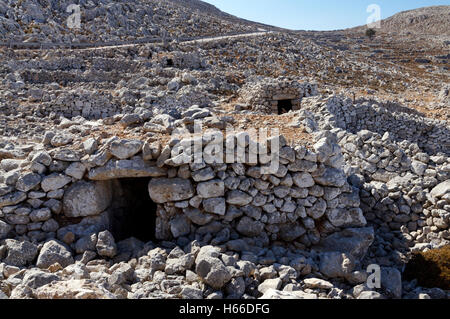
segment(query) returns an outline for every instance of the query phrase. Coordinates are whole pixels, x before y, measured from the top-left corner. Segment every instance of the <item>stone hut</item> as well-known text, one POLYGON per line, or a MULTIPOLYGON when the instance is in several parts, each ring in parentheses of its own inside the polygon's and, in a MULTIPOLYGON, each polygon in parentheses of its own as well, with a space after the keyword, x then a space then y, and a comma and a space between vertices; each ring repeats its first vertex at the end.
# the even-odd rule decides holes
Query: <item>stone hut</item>
POLYGON ((300 79, 296 79, 281 77, 278 78, 267 78, 254 82, 247 83, 240 91, 241 102, 247 106, 247 108, 251 110, 268 114, 282 114, 301 109, 301 102, 302 98, 317 95, 317 84, 306 83, 300 79))
MULTIPOLYGON (((109 229, 117 240, 134 237, 144 240, 165 240, 196 239, 219 244, 241 238, 250 238, 265 245, 275 241, 294 242, 302 248, 317 244, 322 238, 343 228, 365 226, 366 221, 359 206, 359 193, 349 185, 342 169, 343 159, 339 146, 324 131, 312 150, 300 145, 290 146, 280 136, 279 167, 274 174, 266 174, 261 171, 268 159, 258 155, 258 162, 211 164, 204 162, 200 164, 190 163, 191 158, 177 152, 174 140, 162 148, 158 141, 151 142, 113 137, 100 144, 91 137, 78 147, 45 148, 32 150, 18 167, 14 161, 2 160, 2 167, 7 170, 0 187, 0 239, 24 236, 38 242, 54 237, 74 247, 81 238, 109 229)), ((247 146, 246 154, 252 150, 247 146)))

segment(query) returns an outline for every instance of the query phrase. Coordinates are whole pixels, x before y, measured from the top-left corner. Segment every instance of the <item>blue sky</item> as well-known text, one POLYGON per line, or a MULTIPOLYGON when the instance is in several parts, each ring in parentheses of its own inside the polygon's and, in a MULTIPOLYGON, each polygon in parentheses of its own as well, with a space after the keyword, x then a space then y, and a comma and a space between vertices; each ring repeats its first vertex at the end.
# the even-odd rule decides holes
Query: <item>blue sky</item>
POLYGON ((367 12, 367 7, 372 4, 377 4, 381 10, 381 18, 383 19, 401 11, 435 5, 450 5, 450 0, 347 0, 203 0, 214 5, 223 11, 245 19, 295 30, 332 30, 348 28, 366 24, 367 18, 372 14, 367 12))

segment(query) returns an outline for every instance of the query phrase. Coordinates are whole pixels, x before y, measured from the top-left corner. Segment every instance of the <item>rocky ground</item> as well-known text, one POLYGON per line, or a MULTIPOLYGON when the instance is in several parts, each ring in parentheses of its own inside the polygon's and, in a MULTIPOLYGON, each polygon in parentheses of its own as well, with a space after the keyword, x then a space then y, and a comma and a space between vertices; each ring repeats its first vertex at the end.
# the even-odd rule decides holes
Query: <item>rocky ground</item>
MULTIPOLYGON (((378 299, 382 298, 445 299, 449 297, 448 282, 439 287, 421 287, 416 279, 408 281, 403 277, 405 266, 413 253, 450 245, 450 168, 449 37, 435 28, 434 36, 418 33, 392 35, 381 31, 372 41, 359 29, 331 32, 293 32, 251 23, 222 13, 201 2, 177 1, 115 1, 104 5, 102 1, 81 1, 84 26, 80 31, 68 30, 63 22, 68 16, 61 1, 9 1, 0 1, 0 35, 4 41, 86 42, 127 40, 152 36, 177 38, 159 43, 104 48, 27 50, 4 47, 0 49, 0 279, 0 298, 207 298, 378 299), (127 143, 125 153, 139 145, 132 155, 140 154, 160 167, 172 159, 164 149, 177 143, 170 135, 179 128, 192 131, 194 121, 200 121, 204 127, 223 130, 230 124, 236 129, 278 128, 290 147, 304 147, 292 159, 321 162, 318 158, 335 156, 333 163, 344 171, 347 178, 345 204, 363 212, 364 227, 339 229, 332 234, 326 233, 312 216, 301 216, 302 240, 288 243, 278 239, 262 242, 245 231, 229 228, 192 233, 165 240, 141 241, 135 238, 119 240, 108 230, 93 230, 79 235, 57 232, 71 222, 63 211, 63 195, 69 184, 83 178, 92 164, 102 166, 111 158, 110 145, 119 139, 127 143), (300 109, 283 114, 272 114, 260 105, 252 105, 251 92, 256 92, 269 81, 283 89, 284 83, 306 83, 318 90, 301 98, 300 109), (369 289, 367 267, 373 263, 381 266, 381 289, 369 289), (253 33, 247 37, 223 38, 195 43, 181 40, 183 36, 222 36, 231 33, 253 33), (317 146, 326 137, 333 147, 317 146), (262 28, 274 32, 252 34, 262 28)), ((327 187, 304 185, 305 199, 295 205, 309 208, 323 202, 328 209, 338 204, 327 187)), ((240 176, 234 187, 226 182, 229 177, 218 169, 212 175, 224 180, 227 187, 251 194, 255 177, 227 172, 232 177, 240 176)), ((265 189, 276 191, 294 184, 287 168, 284 173, 264 177, 265 189)), ((264 213, 277 214, 292 199, 290 194, 266 197, 271 205, 264 213)), ((244 213, 250 222, 260 221, 262 217, 253 211, 244 213)), ((183 174, 180 168, 167 174, 183 174)), ((292 158, 286 155, 286 167, 292 158)))
POLYGON ((176 37, 211 36, 240 32, 256 31, 260 27, 266 26, 248 22, 224 13, 212 6, 200 1, 161 0, 157 1, 113 1, 107 2, 95 0, 91 1, 56 1, 8 0, 0 2, 0 30, 1 40, 5 41, 9 40, 31 42, 95 42, 125 40, 144 38, 155 36, 176 37), (76 11, 66 10, 69 4, 79 4, 83 27, 79 29, 72 29, 67 23, 68 18, 76 11))
MULTIPOLYGON (((404 11, 382 21, 381 24, 381 31, 389 34, 414 35, 419 34, 439 36, 448 36, 450 35, 449 31, 450 27, 448 18, 450 14, 450 8, 447 6, 431 6, 412 10, 404 11)), ((355 28, 355 29, 364 30, 364 27, 355 28)))

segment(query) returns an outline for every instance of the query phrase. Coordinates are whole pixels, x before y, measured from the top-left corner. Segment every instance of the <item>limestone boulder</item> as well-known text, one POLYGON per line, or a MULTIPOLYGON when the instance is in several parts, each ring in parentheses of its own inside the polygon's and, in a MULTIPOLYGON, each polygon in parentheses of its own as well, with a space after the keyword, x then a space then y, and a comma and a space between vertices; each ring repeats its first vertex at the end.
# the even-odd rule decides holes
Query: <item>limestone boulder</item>
POLYGON ((203 226, 209 223, 214 219, 213 215, 202 212, 199 209, 195 208, 189 207, 183 210, 183 211, 186 216, 195 224, 202 226, 203 226))
POLYGON ((60 280, 58 276, 54 274, 35 268, 36 269, 31 269, 26 272, 23 279, 23 283, 22 284, 33 289, 36 289, 40 287, 48 284, 54 281, 58 281, 60 280))
POLYGON ((1 220, 0 221, 0 240, 4 239, 12 229, 12 226, 5 222, 1 220))
POLYGON ((39 174, 33 173, 28 173, 20 177, 16 183, 16 189, 23 192, 27 192, 31 190, 40 184, 41 180, 41 176, 39 174))
POLYGON ((450 180, 447 180, 443 182, 434 187, 430 193, 431 196, 436 198, 440 198, 444 196, 445 194, 450 192, 450 180))
POLYGON ((37 255, 39 251, 38 246, 33 243, 26 241, 20 241, 12 239, 6 239, 5 242, 7 255, 3 262, 9 265, 20 267, 25 266, 33 262, 37 255))
POLYGON ((381 270, 381 285, 384 290, 390 295, 393 297, 398 299, 402 297, 402 277, 400 272, 398 269, 389 267, 382 267, 381 270))
POLYGON ((332 154, 333 156, 333 149, 329 138, 323 137, 325 138, 320 139, 313 147, 314 149, 317 154, 317 160, 320 162, 325 162, 332 154))
POLYGON ((65 171, 65 174, 74 178, 78 180, 81 180, 83 177, 86 171, 86 168, 84 164, 79 162, 73 162, 73 163, 69 165, 65 171))
POLYGON ((271 288, 266 290, 266 291, 260 299, 267 300, 273 300, 294 299, 318 299, 317 295, 316 294, 306 293, 302 291, 281 291, 271 288))
POLYGON ((0 208, 7 206, 12 206, 24 201, 25 199, 26 201, 27 197, 26 193, 19 191, 17 192, 9 193, 5 195, 0 197, 0 208))
POLYGON ((90 280, 84 279, 73 279, 65 281, 54 281, 35 290, 34 294, 37 299, 117 299, 117 297, 106 289, 90 280))
POLYGON ((419 161, 412 161, 411 165, 412 171, 416 174, 420 176, 423 176, 425 172, 426 168, 427 170, 427 165, 419 161))
POLYGON ((71 251, 63 244, 55 240, 51 240, 46 242, 42 248, 38 257, 36 265, 40 268, 47 268, 56 263, 59 263, 63 267, 67 266, 74 263, 74 259, 73 259, 71 251))
POLYGON ((333 168, 326 168, 324 172, 321 176, 318 176, 314 177, 315 182, 323 186, 340 187, 344 186, 346 182, 346 177, 343 171, 339 169, 333 168))
POLYGON ((106 230, 99 233, 96 245, 97 252, 100 256, 112 258, 117 254, 117 248, 113 235, 108 231, 106 230))
POLYGON ((231 205, 242 206, 248 205, 249 204, 253 201, 253 197, 246 193, 242 191, 238 190, 234 190, 229 192, 228 191, 226 198, 226 202, 231 205))
POLYGON ((64 194, 63 203, 63 211, 66 217, 81 217, 97 215, 105 210, 110 205, 112 198, 112 191, 111 182, 107 181, 99 181, 95 182, 79 181, 70 186, 64 194))
POLYGON ((203 200, 202 205, 203 203, 203 207, 206 212, 222 216, 224 216, 226 212, 226 203, 224 198, 218 197, 216 198, 210 198, 203 200))
POLYGON ((334 287, 333 284, 325 280, 316 278, 308 278, 303 281, 303 282, 306 288, 317 289, 331 289, 334 287))
POLYGON ((282 284, 282 280, 279 278, 274 278, 272 279, 267 279, 262 283, 258 286, 258 291, 263 294, 270 289, 273 289, 278 290, 281 288, 282 284))
POLYGON ((345 254, 338 252, 325 252, 320 255, 320 272, 329 278, 344 278, 348 276, 353 271, 354 267, 354 263, 352 259, 345 254))
POLYGON ((68 176, 64 174, 57 173, 53 173, 53 174, 47 176, 42 179, 41 186, 44 192, 54 191, 63 187, 69 183, 70 183, 72 179, 68 176))
POLYGON ((189 234, 190 230, 190 223, 189 219, 185 216, 178 216, 170 221, 170 229, 172 234, 174 238, 176 238, 189 234))
POLYGON ((264 224, 262 222, 258 221, 246 216, 245 216, 240 219, 240 220, 237 225, 237 231, 241 234, 248 237, 255 237, 259 235, 260 235, 264 228, 264 224))
POLYGON ((280 230, 279 235, 282 240, 290 242, 295 240, 305 234, 306 232, 305 228, 304 228, 298 224, 286 224, 280 226, 280 230))
POLYGON ((120 178, 128 178, 151 177, 159 177, 166 176, 167 170, 156 166, 151 162, 145 161, 141 158, 134 158, 131 160, 118 160, 112 159, 107 162, 105 166, 94 168, 90 170, 88 176, 90 180, 108 180, 120 178))
POLYGON ((339 227, 361 227, 366 225, 367 223, 362 211, 360 208, 352 208, 348 209, 344 208, 337 208, 333 209, 329 209, 326 214, 329 220, 334 226, 339 227))
POLYGON ((44 222, 50 219, 51 217, 51 210, 48 208, 41 208, 43 209, 33 210, 30 214, 30 219, 34 222, 44 222))
POLYGON ((294 184, 301 188, 306 188, 311 187, 315 185, 315 183, 312 177, 309 173, 305 172, 304 173, 300 173, 294 174, 292 178, 294 183, 294 184))
POLYGON ((366 254, 368 249, 374 241, 374 229, 370 226, 365 228, 348 228, 342 231, 337 232, 322 239, 320 243, 312 248, 317 251, 326 252, 339 252, 344 253, 348 256, 352 257, 355 262, 362 259, 366 254))
POLYGON ((203 182, 198 184, 197 187, 197 192, 200 197, 204 198, 208 198, 219 197, 224 196, 225 190, 225 185, 223 181, 219 180, 210 180, 212 181, 203 182))
POLYGON ((364 291, 356 298, 359 299, 371 299, 376 300, 381 299, 385 299, 384 296, 379 293, 375 291, 364 291))
POLYGON ((230 272, 223 262, 218 258, 216 254, 210 254, 206 252, 201 251, 209 247, 205 245, 200 251, 196 258, 195 263, 195 270, 198 276, 207 284, 215 289, 220 289, 226 285, 232 278, 232 276, 230 272))
POLYGON ((113 141, 112 141, 110 145, 110 151, 112 155, 119 159, 124 160, 133 156, 137 154, 142 149, 143 143, 142 141, 136 140, 118 139, 113 141))
POLYGON ((168 202, 187 200, 193 197, 195 192, 192 184, 190 180, 178 178, 155 178, 150 181, 148 187, 149 194, 152 200, 156 203, 160 204, 168 202))

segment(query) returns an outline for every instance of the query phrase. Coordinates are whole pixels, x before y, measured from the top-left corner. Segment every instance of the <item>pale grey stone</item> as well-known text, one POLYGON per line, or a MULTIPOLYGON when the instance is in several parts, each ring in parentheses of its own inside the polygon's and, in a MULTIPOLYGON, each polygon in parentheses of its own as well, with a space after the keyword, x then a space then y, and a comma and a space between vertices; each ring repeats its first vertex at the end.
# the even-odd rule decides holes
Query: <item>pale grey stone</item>
POLYGON ((321 198, 319 198, 312 207, 305 208, 308 215, 314 219, 318 219, 320 218, 325 214, 327 207, 326 201, 321 198))
POLYGON ((317 295, 316 294, 306 293, 302 291, 293 291, 291 292, 281 291, 274 289, 268 289, 263 296, 259 298, 262 299, 268 300, 295 299, 318 299, 317 295))
POLYGON ((317 289, 331 289, 335 286, 333 284, 325 280, 316 278, 307 278, 309 279, 305 279, 303 282, 306 288, 317 289))
POLYGON ((431 196, 436 198, 440 198, 444 196, 446 194, 450 192, 450 179, 439 184, 432 189, 430 193, 431 196))
POLYGON ((223 181, 219 180, 214 180, 210 181, 204 182, 198 184, 197 187, 197 191, 198 195, 202 198, 206 198, 219 197, 224 196, 225 190, 225 185, 223 181))
POLYGON ((343 171, 335 168, 326 168, 324 172, 321 176, 315 176, 314 178, 315 182, 323 186, 343 187, 346 182, 346 177, 343 171))
POLYGON ((143 142, 138 140, 117 139, 117 140, 112 141, 109 147, 110 147, 110 151, 112 155, 121 160, 124 160, 130 158, 135 155, 142 150, 143 142))
POLYGON ((253 197, 244 192, 238 190, 235 190, 227 192, 226 197, 226 202, 231 205, 243 206, 247 205, 251 203, 253 199, 253 197))
POLYGON ((207 284, 215 289, 220 289, 223 287, 231 280, 232 276, 227 268, 219 258, 217 258, 218 254, 216 253, 209 254, 204 252, 205 246, 200 251, 195 261, 196 266, 195 271, 199 277, 201 277, 207 284))
POLYGON ((192 174, 192 176, 193 180, 197 182, 202 182, 210 180, 214 178, 215 176, 215 174, 211 167, 207 167, 207 168, 190 173, 192 174))
POLYGON ((29 173, 24 175, 23 175, 17 180, 16 185, 16 189, 23 192, 27 192, 33 189, 40 184, 41 180, 41 176, 38 174, 33 173, 29 173))
POLYGON ((74 178, 78 180, 81 180, 83 177, 86 171, 86 167, 83 163, 77 162, 73 162, 66 168, 65 173, 65 174, 74 178))
POLYGON ((38 257, 37 261, 36 266, 40 268, 47 268, 56 263, 59 263, 63 268, 75 262, 70 251, 65 245, 55 240, 51 240, 46 242, 42 248, 38 257))
POLYGON ((400 299, 402 296, 402 279, 400 271, 395 268, 386 267, 382 267, 381 270, 381 284, 384 289, 395 298, 400 299))
POLYGON ((86 153, 86 154, 90 155, 94 153, 98 149, 98 145, 97 141, 93 138, 89 138, 83 142, 83 148, 86 153))
POLYGON ((202 226, 206 225, 207 224, 213 220, 213 215, 202 212, 197 208, 192 208, 190 207, 183 210, 184 214, 195 224, 202 226))
POLYGON ((79 181, 68 188, 64 195, 63 204, 63 212, 68 217, 80 217, 96 215, 104 211, 110 205, 112 198, 112 187, 110 182, 106 181, 89 182, 83 181, 79 181))
POLYGON ((24 201, 25 199, 26 201, 27 197, 26 193, 19 191, 17 192, 10 193, 0 197, 0 208, 7 206, 12 206, 24 201))
POLYGON ((7 254, 3 261, 5 264, 21 267, 26 266, 34 261, 39 251, 38 246, 30 242, 26 241, 19 241, 11 239, 6 239, 5 242, 7 254))
POLYGON ((333 209, 329 209, 326 214, 328 219, 334 226, 339 227, 361 227, 366 225, 367 223, 362 211, 360 208, 349 208, 351 209, 343 208, 335 208, 333 209))
POLYGON ((267 279, 262 283, 258 286, 258 291, 263 294, 267 292, 269 289, 273 289, 278 290, 281 288, 282 284, 282 280, 279 278, 276 278, 272 279, 267 279))
POLYGON ((32 161, 33 163, 37 163, 41 164, 45 166, 49 166, 50 165, 52 161, 52 157, 46 152, 44 151, 40 151, 42 152, 38 152, 33 156, 32 161))
POLYGON ((264 224, 262 222, 253 220, 253 219, 246 216, 245 216, 240 219, 240 220, 236 227, 236 230, 243 235, 249 237, 255 237, 259 235, 260 235, 264 228, 264 224))
POLYGON ((174 201, 180 201, 189 199, 193 197, 195 192, 191 181, 179 178, 156 178, 149 181, 148 189, 150 196, 154 202, 159 203, 164 203, 174 201))
POLYGON ((97 238, 96 249, 99 256, 107 257, 112 258, 117 254, 117 246, 114 239, 113 235, 107 230, 106 230, 99 233, 97 238))
POLYGON ((206 199, 202 202, 204 210, 209 213, 212 213, 217 215, 224 216, 226 212, 226 203, 224 198, 216 197, 218 198, 212 198, 206 199))
POLYGON ((346 255, 342 253, 338 252, 328 252, 320 254, 320 272, 324 275, 329 278, 344 278, 349 275, 350 275, 354 268, 354 263, 352 259, 346 255))
POLYGON ((353 258, 354 261, 360 260, 364 257, 368 249, 373 242, 374 238, 374 229, 370 226, 365 228, 348 228, 330 235, 322 239, 318 245, 313 246, 314 250, 325 252, 339 252, 344 253, 353 258))
POLYGON ((35 289, 39 288, 40 287, 51 283, 55 281, 59 281, 61 279, 56 275, 51 273, 45 272, 39 269, 30 269, 24 275, 22 284, 30 288, 35 289))
POLYGON ((375 291, 362 291, 357 298, 358 299, 385 299, 381 294, 375 291))
POLYGON ((105 166, 94 168, 90 170, 88 175, 89 179, 94 180, 108 180, 120 178, 129 178, 152 177, 157 177, 166 176, 168 170, 155 166, 154 164, 135 157, 131 160, 116 160, 112 159, 107 162, 105 166))
POLYGON ((1 220, 0 221, 0 240, 4 239, 12 229, 12 226, 1 220))
POLYGON ((34 222, 44 222, 50 219, 51 217, 51 212, 49 208, 41 208, 43 209, 33 210, 30 214, 30 219, 34 222))
POLYGON ((53 174, 47 176, 42 179, 41 186, 43 190, 43 191, 47 192, 56 190, 61 188, 71 182, 71 178, 68 176, 64 174, 57 173, 53 173, 53 174))
POLYGON ((189 219, 185 216, 177 216, 177 217, 171 220, 170 223, 170 230, 174 238, 178 238, 182 236, 184 236, 190 233, 190 224, 189 219))

